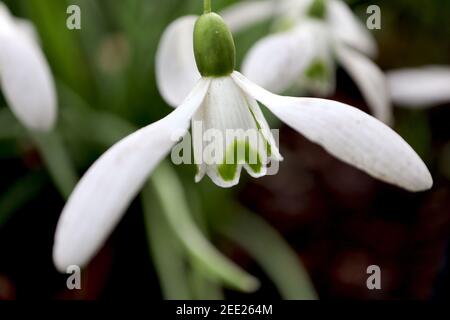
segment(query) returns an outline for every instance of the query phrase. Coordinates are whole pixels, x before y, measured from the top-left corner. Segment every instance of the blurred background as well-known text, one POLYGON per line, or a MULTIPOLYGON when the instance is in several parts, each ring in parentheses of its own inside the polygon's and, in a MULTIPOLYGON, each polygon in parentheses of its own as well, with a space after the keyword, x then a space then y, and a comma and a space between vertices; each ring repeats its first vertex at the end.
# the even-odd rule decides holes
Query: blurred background
MULTIPOLYGON (((66 276, 56 272, 51 259, 54 231, 67 194, 60 192, 54 178, 55 172, 62 177, 71 175, 60 162, 48 159, 69 158, 79 176, 113 143, 136 128, 156 121, 171 111, 157 92, 154 73, 154 58, 160 36, 167 25, 178 16, 201 13, 202 2, 198 0, 6 0, 6 4, 15 15, 31 20, 39 33, 41 44, 55 77, 59 99, 58 135, 44 146, 17 123, 0 95, 0 299, 145 299, 166 297, 161 289, 161 279, 139 198, 135 201, 104 247, 83 273, 82 290, 66 290, 66 276), (69 31, 66 27, 66 7, 71 4, 80 5, 82 12, 82 30, 69 31), (52 144, 63 144, 66 152, 53 154, 52 144)), ((305 267, 304 276, 309 276, 320 299, 445 299, 449 297, 450 173, 450 104, 423 110, 395 109, 395 128, 413 147, 426 162, 436 181, 433 189, 425 193, 411 194, 377 181, 334 158, 287 127, 281 127, 280 142, 284 160, 277 175, 255 180, 243 174, 239 186, 229 190, 219 189, 207 179, 196 185, 194 181, 195 167, 179 166, 174 168, 186 193, 191 211, 200 214, 204 229, 218 249, 261 280, 261 287, 256 293, 246 294, 227 289, 220 294, 229 299, 281 298, 280 289, 252 255, 225 235, 239 233, 239 225, 232 231, 220 230, 231 218, 239 220, 241 212, 248 211, 262 219, 292 247, 295 259, 305 267), (379 265, 382 271, 382 290, 368 290, 366 268, 373 264, 379 265)), ((367 5, 378 4, 382 11, 382 29, 374 31, 379 47, 378 65, 384 70, 433 64, 450 65, 450 2, 446 0, 396 0, 372 1, 346 1, 364 21, 367 5)), ((365 108, 365 103, 354 84, 345 72, 339 69, 337 77, 338 88, 333 99, 365 108)), ((239 63, 250 47, 270 30, 270 22, 256 25, 235 37, 239 63)), ((281 261, 272 261, 274 272, 289 278, 289 271, 281 261)), ((217 11, 236 1, 213 0, 213 7, 217 11)), ((277 257, 273 247, 267 247, 266 258, 277 257)), ((273 126, 281 125, 274 120, 273 126)))

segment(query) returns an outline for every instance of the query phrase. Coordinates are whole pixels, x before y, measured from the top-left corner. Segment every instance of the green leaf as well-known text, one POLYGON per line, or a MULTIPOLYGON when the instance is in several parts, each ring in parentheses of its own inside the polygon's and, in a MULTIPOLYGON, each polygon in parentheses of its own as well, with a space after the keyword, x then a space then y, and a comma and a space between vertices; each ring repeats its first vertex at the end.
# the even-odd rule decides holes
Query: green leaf
MULTIPOLYGON (((86 68, 87 63, 81 48, 78 34, 85 30, 69 30, 66 26, 66 21, 68 17, 66 12, 68 5, 63 1, 21 0, 21 6, 25 14, 32 20, 36 27, 46 56, 53 70, 55 77, 64 79, 71 86, 78 89, 86 96, 92 95, 94 87, 91 80, 90 68, 86 68)), ((82 24, 83 22, 83 11, 82 12, 82 24)))
POLYGON ((244 271, 224 256, 212 246, 200 231, 192 219, 187 202, 182 187, 168 164, 162 163, 152 175, 151 179, 161 203, 169 223, 185 248, 202 266, 209 275, 215 279, 221 280, 226 284, 234 288, 247 292, 251 292, 257 289, 258 285, 258 280, 244 271))
POLYGON ((26 135, 26 131, 24 129, 19 123, 9 108, 5 107, 0 109, 0 139, 14 139, 18 137, 26 135))
POLYGON ((192 264, 189 273, 188 278, 194 299, 201 300, 223 300, 224 298, 220 285, 204 276, 204 269, 193 258, 191 262, 192 264))
POLYGON ((15 181, 0 197, 0 227, 4 225, 15 212, 23 207, 27 203, 38 196, 46 182, 45 176, 40 172, 33 172, 15 181))
POLYGON ((218 226, 220 232, 237 243, 250 254, 270 277, 277 287, 280 293, 284 299, 292 299, 313 300, 317 299, 317 295, 306 271, 296 254, 273 228, 262 219, 256 215, 245 211, 245 209, 240 209, 233 223, 223 226, 218 226))
MULTIPOLYGON (((194 299, 205 300, 223 300, 224 298, 222 290, 219 284, 204 276, 204 269, 200 263, 195 259, 191 258, 190 260, 191 266, 189 276, 190 284, 193 293, 194 299)), ((209 238, 208 230, 206 221, 202 211, 202 205, 197 192, 197 189, 193 188, 185 187, 186 194, 188 198, 191 211, 196 224, 198 225, 200 230, 209 238)))
POLYGON ((398 115, 395 128, 396 130, 426 162, 430 160, 432 142, 431 130, 430 125, 425 112, 422 110, 417 110, 399 109, 397 111, 398 115))
POLYGON ((154 195, 153 187, 148 183, 144 188, 141 196, 144 212, 144 218, 148 242, 164 298, 169 299, 184 300, 193 299, 189 287, 186 263, 186 257, 185 252, 177 239, 173 237, 173 233, 164 217, 161 213, 161 208, 157 200, 154 195))
POLYGON ((51 176, 62 196, 67 199, 78 181, 77 174, 70 157, 57 131, 45 133, 29 132, 36 145, 51 176))
POLYGON ((78 179, 76 172, 69 155, 57 131, 47 132, 40 132, 28 131, 19 123, 10 110, 5 108, 0 111, 0 139, 16 139, 28 134, 34 142, 41 155, 46 166, 56 186, 64 198, 68 198, 78 179))
POLYGON ((69 88, 61 83, 59 83, 58 88, 61 98, 62 104, 66 105, 61 110, 61 127, 64 131, 64 133, 74 137, 99 144, 105 146, 110 146, 122 138, 138 129, 136 127, 120 117, 108 112, 94 110, 78 95, 69 88))

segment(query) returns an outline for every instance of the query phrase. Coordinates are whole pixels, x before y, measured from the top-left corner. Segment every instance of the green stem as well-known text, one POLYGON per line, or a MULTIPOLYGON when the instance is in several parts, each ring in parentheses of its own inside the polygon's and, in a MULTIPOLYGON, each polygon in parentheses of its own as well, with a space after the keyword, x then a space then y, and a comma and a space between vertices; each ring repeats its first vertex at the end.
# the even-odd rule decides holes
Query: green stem
POLYGON ((211 11, 211 0, 204 0, 204 11, 205 15, 206 13, 210 13, 211 11))

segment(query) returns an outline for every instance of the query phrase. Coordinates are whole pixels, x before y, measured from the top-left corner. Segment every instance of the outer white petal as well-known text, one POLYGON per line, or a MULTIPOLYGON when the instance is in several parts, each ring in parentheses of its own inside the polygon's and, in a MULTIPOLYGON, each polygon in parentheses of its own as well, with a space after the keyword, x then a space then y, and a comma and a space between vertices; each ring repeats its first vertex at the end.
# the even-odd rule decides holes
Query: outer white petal
POLYGON ((417 108, 423 108, 450 102, 450 66, 427 66, 422 68, 412 69, 405 69, 393 70, 387 73, 388 82, 392 99, 395 104, 417 108))
POLYGON ((10 13, 6 5, 1 2, 0 3, 0 34, 2 33, 6 33, 10 30, 12 25, 13 25, 13 18, 10 13))
POLYGON ((259 85, 271 91, 280 93, 290 88, 298 79, 314 57, 311 49, 314 40, 312 34, 306 29, 296 30, 280 33, 269 36, 257 42, 247 55, 243 63, 242 69, 244 74, 250 79, 259 85))
POLYGON ((276 20, 274 22, 274 27, 286 25, 286 22, 288 26, 290 22, 296 22, 300 21, 306 17, 313 2, 313 0, 272 0, 277 3, 276 12, 275 11, 276 16, 276 20))
POLYGON ((410 146, 396 133, 386 125, 356 108, 335 101, 320 99, 284 97, 275 95, 254 84, 236 71, 232 77, 247 93, 264 104, 279 118, 294 129, 312 141, 319 144, 326 150, 337 158, 366 172, 370 175, 381 180, 401 187, 411 191, 422 191, 432 187, 432 178, 427 168, 423 162, 410 146))
POLYGON ((327 18, 330 25, 331 30, 335 33, 336 37, 348 45, 349 45, 372 57, 377 54, 377 45, 373 37, 366 27, 363 24, 353 13, 349 7, 342 0, 328 0, 328 14, 327 18))
POLYGON ((54 84, 50 69, 47 62, 35 40, 30 37, 28 33, 23 31, 22 25, 18 26, 7 14, 5 7, 0 7, 0 25, 3 29, 0 30, 0 41, 1 45, 0 56, 0 86, 7 102, 16 116, 22 121, 24 125, 33 130, 50 130, 54 125, 56 119, 57 109, 57 102, 54 84))
POLYGON ((69 199, 63 211, 56 230, 53 256, 55 265, 61 272, 65 272, 67 266, 72 265, 84 266, 97 251, 119 221, 122 215, 147 179, 150 173, 169 151, 176 142, 177 135, 189 127, 189 121, 203 101, 209 86, 210 80, 202 79, 187 98, 183 104, 170 114, 161 120, 139 130, 117 143, 98 159, 79 182, 69 199))
POLYGON ((390 101, 390 96, 387 83, 387 80, 384 74, 375 63, 368 58, 353 49, 343 46, 337 46, 337 57, 342 65, 353 79, 361 91, 373 115, 380 120, 390 125, 393 119, 392 108, 390 101))
POLYGON ((223 10, 219 13, 225 21, 232 32, 238 32, 252 25, 260 22, 269 19, 276 14, 277 7, 279 7, 276 1, 270 0, 252 0, 248 1, 242 1, 228 7, 223 10))
POLYGON ((197 16, 186 16, 178 19, 171 23, 164 32, 161 38, 156 55, 156 80, 159 91, 161 95, 167 103, 173 107, 180 105, 192 89, 195 84, 201 76, 197 69, 193 49, 193 35, 194 27, 197 16))
POLYGON ((15 24, 18 29, 28 38, 30 42, 34 42, 35 44, 39 46, 40 44, 40 40, 37 31, 32 23, 26 19, 16 18, 15 20, 15 24))

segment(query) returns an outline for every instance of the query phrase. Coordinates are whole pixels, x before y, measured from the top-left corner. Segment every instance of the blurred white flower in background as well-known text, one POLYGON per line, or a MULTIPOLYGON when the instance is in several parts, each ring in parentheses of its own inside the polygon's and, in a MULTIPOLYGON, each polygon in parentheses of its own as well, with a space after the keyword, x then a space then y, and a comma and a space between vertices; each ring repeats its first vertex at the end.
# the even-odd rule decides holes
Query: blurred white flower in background
POLYGON ((387 76, 392 99, 393 103, 399 106, 417 109, 427 108, 446 103, 450 103, 450 66, 439 66, 426 66, 418 68, 409 68, 393 70, 387 72, 387 76))
POLYGON ((13 17, 6 6, 0 1, 0 88, 9 106, 17 118, 29 129, 39 131, 47 131, 52 129, 55 123, 57 114, 57 100, 53 78, 47 62, 39 46, 36 33, 31 23, 25 20, 13 17))
MULTIPOLYGON (((280 93, 290 89, 304 89, 318 96, 327 96, 333 93, 335 89, 335 81, 336 63, 340 64, 352 78, 364 97, 372 114, 384 122, 390 124, 392 120, 390 101, 384 74, 371 59, 377 52, 377 46, 372 36, 367 29, 357 18, 342 0, 283 0, 278 2, 279 9, 272 10, 274 21, 274 33, 258 41, 249 52, 243 62, 242 72, 250 79, 269 90, 280 93)), ((252 12, 257 15, 257 11, 263 9, 261 3, 272 3, 272 0, 243 2, 225 11, 224 16, 225 20, 247 19, 252 12), (242 15, 244 5, 246 16, 242 15)))
MULTIPOLYGON (((218 130, 263 128, 263 132, 268 132, 268 127, 258 103, 264 105, 281 120, 308 139, 318 144, 337 158, 360 169, 376 178, 411 191, 422 191, 431 188, 433 183, 431 175, 422 160, 402 138, 386 125, 356 108, 334 101, 322 99, 285 97, 274 94, 264 89, 234 70, 234 42, 227 27, 218 15, 209 13, 199 18, 194 30, 195 17, 185 17, 175 21, 163 35, 157 55, 157 71, 158 85, 163 95, 176 109, 164 118, 137 131, 114 145, 95 162, 76 186, 63 211, 57 227, 53 254, 55 264, 63 273, 68 265, 84 266, 96 252, 106 239, 159 162, 167 155, 182 131, 188 130, 191 120, 203 122, 205 128, 213 128, 218 130), (197 71, 185 67, 192 63, 198 67, 197 71)), ((222 171, 219 164, 200 168, 199 179, 206 173, 218 186, 229 187, 238 183, 241 168, 247 164, 240 159, 222 171)), ((247 171, 254 176, 264 176, 263 168, 246 166, 247 171)), ((278 157, 278 151, 270 136, 263 136, 272 147, 272 154, 278 157)), ((194 141, 194 150, 201 141, 194 141)))
MULTIPOLYGON (((282 93, 290 89, 306 89, 319 96, 331 95, 335 89, 335 81, 336 61, 344 67, 359 88, 374 116, 390 125, 392 121, 392 111, 385 76, 379 68, 370 58, 377 54, 377 46, 372 36, 344 2, 337 0, 257 0, 255 1, 242 1, 223 10, 221 14, 233 32, 238 32, 255 23, 273 18, 275 32, 257 42, 245 58, 242 67, 242 73, 259 85, 275 93, 282 93)), ((192 52, 192 39, 183 35, 192 33, 196 16, 187 16, 179 19, 171 25, 164 35, 162 43, 169 43, 160 49, 157 58, 157 77, 161 94, 170 105, 175 106, 185 98, 190 88, 200 76, 195 67, 192 52), (165 83, 174 84, 177 80, 179 90, 167 92, 165 83), (169 69, 161 70, 160 65, 167 65, 169 69), (170 59, 170 65, 163 62, 170 59), (172 38, 178 40, 168 42, 172 38)))

